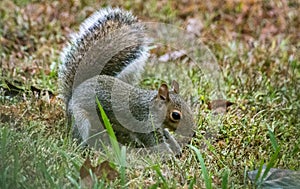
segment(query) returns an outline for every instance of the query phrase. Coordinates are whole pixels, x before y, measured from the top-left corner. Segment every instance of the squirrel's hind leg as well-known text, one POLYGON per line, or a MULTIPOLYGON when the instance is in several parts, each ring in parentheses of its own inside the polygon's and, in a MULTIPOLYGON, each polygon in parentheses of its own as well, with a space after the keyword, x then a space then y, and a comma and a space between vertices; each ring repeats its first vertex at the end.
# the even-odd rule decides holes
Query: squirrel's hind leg
POLYGON ((88 144, 89 147, 93 147, 97 149, 102 149, 103 143, 107 145, 108 137, 106 131, 100 121, 99 116, 97 112, 95 89, 95 85, 97 84, 97 76, 87 80, 82 83, 73 90, 72 98, 69 102, 68 106, 70 111, 74 119, 73 129, 82 140, 83 144, 88 144))
POLYGON ((101 123, 97 114, 97 112, 92 113, 81 108, 77 108, 75 107, 76 110, 74 114, 74 124, 73 128, 74 132, 72 133, 76 134, 75 137, 81 137, 78 139, 82 140, 83 144, 86 145, 86 144, 90 147, 101 150, 102 148, 103 150, 103 145, 108 145, 109 140, 106 131, 101 123))

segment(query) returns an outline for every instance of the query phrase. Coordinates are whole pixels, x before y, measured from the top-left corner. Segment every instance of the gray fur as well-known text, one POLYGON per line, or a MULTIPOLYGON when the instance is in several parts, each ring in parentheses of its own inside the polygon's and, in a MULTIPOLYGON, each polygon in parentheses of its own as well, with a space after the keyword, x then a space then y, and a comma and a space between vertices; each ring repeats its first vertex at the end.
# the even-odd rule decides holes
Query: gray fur
POLYGON ((82 141, 92 147, 100 149, 103 144, 107 145, 109 141, 99 110, 96 103, 96 98, 98 98, 108 117, 116 134, 118 140, 121 144, 128 145, 135 147, 146 147, 150 149, 166 152, 180 153, 181 147, 166 128, 173 128, 181 127, 182 132, 186 132, 185 126, 190 129, 194 125, 191 111, 180 96, 170 91, 170 99, 166 100, 160 99, 157 91, 145 90, 133 87, 131 84, 135 82, 142 72, 148 55, 147 39, 144 34, 144 28, 131 13, 118 9, 107 8, 97 12, 83 22, 78 33, 74 34, 72 40, 63 51, 61 57, 62 63, 59 69, 60 92, 65 101, 69 125, 74 119, 73 130, 82 141), (174 123, 170 122, 169 117, 172 108, 176 108, 182 112, 183 118, 180 123, 174 123))
POLYGON ((141 73, 148 55, 147 49, 143 35, 143 26, 137 22, 137 19, 130 13, 117 8, 115 9, 107 8, 96 12, 81 24, 79 32, 72 35, 72 39, 65 49, 61 52, 61 59, 62 63, 60 67, 58 75, 60 84, 60 93, 63 97, 66 103, 69 101, 72 95, 72 90, 85 80, 97 75, 111 75, 128 82, 137 77, 134 73, 141 73), (80 73, 79 81, 75 83, 76 77, 80 73), (100 60, 97 60, 97 56, 100 56, 100 60), (108 44, 112 45, 107 48, 108 44), (114 64, 118 61, 118 65, 114 64), (129 66, 129 70, 125 68, 129 66))

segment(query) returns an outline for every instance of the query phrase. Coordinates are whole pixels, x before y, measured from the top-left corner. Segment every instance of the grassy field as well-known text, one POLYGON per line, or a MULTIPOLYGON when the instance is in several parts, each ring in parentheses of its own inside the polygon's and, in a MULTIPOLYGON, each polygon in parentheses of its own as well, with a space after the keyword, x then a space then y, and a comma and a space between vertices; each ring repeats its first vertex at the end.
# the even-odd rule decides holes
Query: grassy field
MULTIPOLYGON (((198 89, 199 96, 194 99, 197 124, 196 135, 191 142, 192 147, 186 147, 182 156, 167 162, 151 163, 143 167, 127 167, 123 175, 123 168, 115 164, 120 176, 115 179, 101 179, 95 182, 94 188, 145 188, 256 188, 247 177, 247 172, 257 169, 264 163, 280 168, 300 171, 300 91, 300 4, 297 0, 283 1, 236 0, 184 1, 151 0, 147 1, 72 1, 68 2, 60 0, 55 1, 3 0, 0 3, 0 42, 1 78, 0 101, 0 188, 80 188, 80 169, 85 160, 86 154, 89 153, 93 163, 98 164, 106 159, 111 160, 113 154, 104 154, 96 151, 83 149, 73 141, 66 126, 63 103, 57 96, 57 73, 60 52, 68 40, 70 33, 76 31, 80 23, 97 9, 107 5, 118 6, 131 11, 143 21, 163 22, 192 30, 195 34, 211 51, 215 56, 225 83, 221 86, 226 94, 228 100, 234 103, 218 123, 213 139, 208 137, 214 123, 207 105, 210 100, 204 87, 198 89)), ((156 87, 155 79, 149 78, 142 84, 156 87)), ((167 48, 160 52, 152 52, 159 56, 173 51, 167 48)), ((191 79, 199 78, 190 74, 191 79)))

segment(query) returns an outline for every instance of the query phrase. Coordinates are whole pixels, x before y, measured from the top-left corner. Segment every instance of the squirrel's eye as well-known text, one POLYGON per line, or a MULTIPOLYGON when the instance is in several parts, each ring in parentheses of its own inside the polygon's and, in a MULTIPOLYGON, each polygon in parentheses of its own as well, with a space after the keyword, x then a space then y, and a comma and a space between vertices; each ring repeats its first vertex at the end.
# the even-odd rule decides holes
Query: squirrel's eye
POLYGON ((170 115, 171 120, 175 122, 178 122, 181 118, 182 117, 181 112, 177 110, 173 110, 170 115))

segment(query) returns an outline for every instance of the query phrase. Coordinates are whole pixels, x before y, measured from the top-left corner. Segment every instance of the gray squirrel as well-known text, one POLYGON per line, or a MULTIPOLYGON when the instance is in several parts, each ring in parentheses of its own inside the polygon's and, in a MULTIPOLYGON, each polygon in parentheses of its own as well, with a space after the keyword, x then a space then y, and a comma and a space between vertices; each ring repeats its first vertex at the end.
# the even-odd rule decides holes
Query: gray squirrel
POLYGON ((107 144, 108 138, 99 109, 96 102, 96 98, 98 99, 109 119, 119 143, 137 148, 147 148, 158 151, 176 154, 180 154, 182 146, 172 135, 169 131, 174 131, 177 133, 185 135, 191 135, 194 124, 192 111, 185 101, 178 95, 179 89, 179 84, 175 81, 172 82, 171 90, 165 83, 161 85, 158 90, 146 90, 138 88, 133 85, 141 75, 143 71, 145 63, 149 55, 148 50, 145 28, 131 13, 118 8, 105 8, 96 12, 82 23, 79 32, 73 35, 72 39, 62 53, 61 58, 62 63, 59 68, 58 79, 59 83, 60 93, 64 100, 66 107, 66 112, 68 119, 68 124, 72 125, 74 137, 80 139, 86 144, 92 147, 99 148, 107 144))

